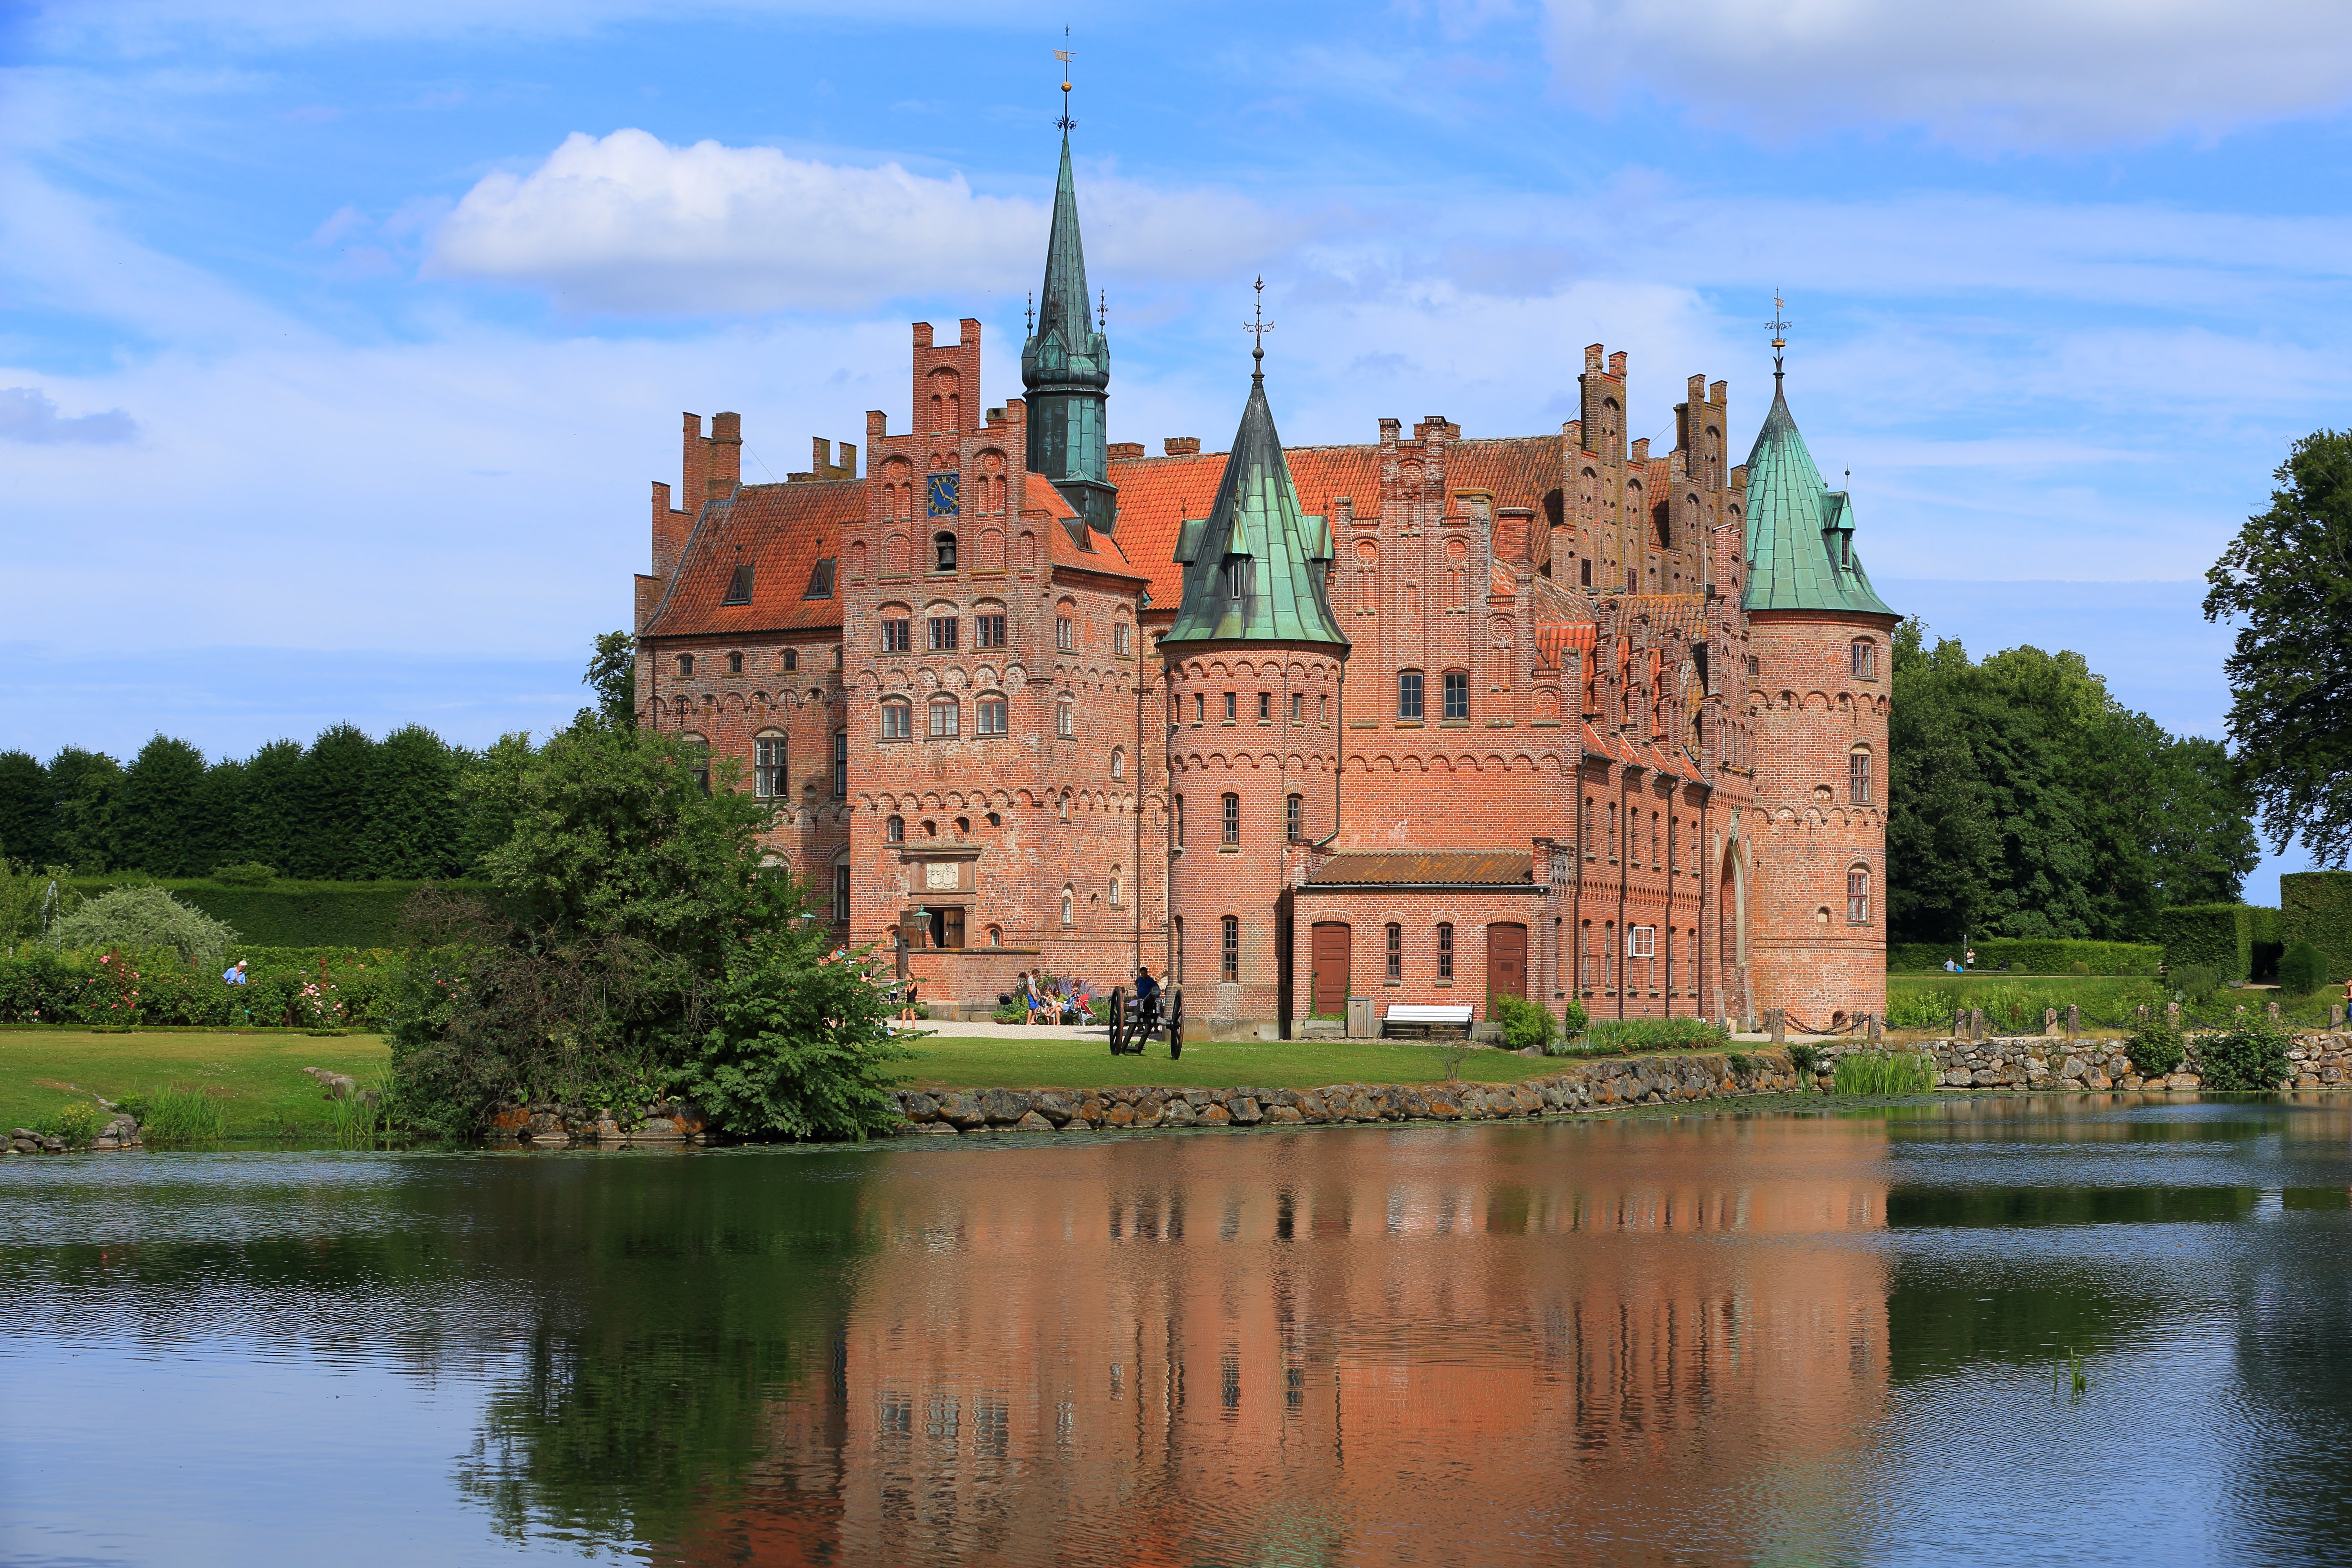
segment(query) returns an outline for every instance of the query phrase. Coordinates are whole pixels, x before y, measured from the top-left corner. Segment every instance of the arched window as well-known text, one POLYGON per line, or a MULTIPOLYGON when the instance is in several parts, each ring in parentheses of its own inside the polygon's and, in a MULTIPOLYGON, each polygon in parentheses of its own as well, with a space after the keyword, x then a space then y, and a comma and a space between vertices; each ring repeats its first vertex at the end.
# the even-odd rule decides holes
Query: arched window
POLYGON ((960 703, 952 697, 935 697, 928 705, 929 724, 928 732, 929 737, 935 739, 957 738, 960 733, 960 703))
POLYGON ((683 750, 682 759, 688 771, 702 793, 709 794, 710 786, 710 768, 708 740, 698 733, 689 731, 682 735, 683 750))
POLYGON ((1122 901, 1123 881, 1120 868, 1115 864, 1111 868, 1108 882, 1108 903, 1113 907, 1119 907, 1122 901))
POLYGON ((1858 744, 1849 752, 1848 798, 1852 804, 1867 805, 1873 800, 1872 753, 1867 746, 1858 744))
POLYGON ((1454 926, 1450 922, 1440 922, 1436 928, 1437 948, 1437 979, 1449 980, 1454 979, 1454 926))
POLYGON ((1221 976, 1227 983, 1238 982, 1239 954, 1239 932, 1240 923, 1237 916, 1228 914, 1222 917, 1221 960, 1221 976))
POLYGON ((787 741, 782 733, 769 730, 754 737, 754 795, 761 797, 782 797, 788 795, 787 775, 787 741))
POLYGON ((908 741, 913 737, 911 703, 902 699, 887 699, 880 703, 880 739, 884 741, 908 741))
POLYGON ((1114 625, 1114 654, 1120 657, 1129 656, 1132 651, 1132 627, 1122 619, 1114 625))
POLYGON ((1286 802, 1286 828, 1287 840, 1296 844, 1303 837, 1303 795, 1294 793, 1287 795, 1286 802))
POLYGON ((1228 847, 1238 846, 1240 827, 1240 801, 1237 794, 1228 792, 1222 796, 1222 844, 1228 847))
POLYGON ((1869 638, 1856 638, 1850 644, 1850 672, 1854 679, 1875 679, 1875 644, 1869 638))
POLYGON ((987 945, 992 948, 1000 948, 1003 945, 1002 927, 992 925, 986 928, 988 941, 987 945))
POLYGON ((977 700, 975 733, 983 736, 1002 736, 1008 732, 1008 700, 1002 693, 984 693, 977 700))
POLYGON ((886 824, 886 842, 892 844, 903 844, 906 840, 906 828, 905 820, 902 816, 893 815, 887 817, 886 824))
POLYGON ((933 544, 936 571, 945 573, 955 572, 958 566, 958 546, 956 533, 947 531, 941 531, 934 534, 933 544))
POLYGON ((1849 868, 1847 879, 1847 917, 1850 924, 1865 925, 1871 922, 1870 872, 1866 867, 1857 865, 1849 868))
POLYGON ((1384 932, 1385 978, 1390 981, 1401 981, 1402 977, 1402 925, 1396 922, 1388 922, 1384 932))
POLYGON ((1061 893, 1061 924, 1066 928, 1075 926, 1075 898, 1074 889, 1069 886, 1066 885, 1061 893))
POLYGON ((1069 700, 1064 698, 1056 706, 1056 734, 1058 738, 1075 739, 1074 703, 1069 700))
POLYGON ((728 673, 740 675, 743 671, 743 654, 739 651, 730 651, 727 656, 728 673))
POLYGON ((781 651, 780 669, 784 672, 793 672, 798 669, 798 648, 787 647, 781 651))
POLYGON ((1070 798, 1066 791, 1056 797, 1059 820, 1066 823, 1069 820, 1070 798))
POLYGON ((1111 754, 1110 764, 1110 776, 1115 780, 1121 780, 1125 779, 1126 764, 1126 754, 1123 748, 1114 747, 1111 754))
POLYGON ((1419 721, 1424 718, 1424 704, 1423 674, 1418 670, 1407 669, 1400 671, 1398 679, 1397 718, 1406 721, 1419 721))
POLYGON ((689 677, 693 674, 694 665, 694 656, 690 653, 682 653, 677 656, 677 672, 681 677, 689 677))

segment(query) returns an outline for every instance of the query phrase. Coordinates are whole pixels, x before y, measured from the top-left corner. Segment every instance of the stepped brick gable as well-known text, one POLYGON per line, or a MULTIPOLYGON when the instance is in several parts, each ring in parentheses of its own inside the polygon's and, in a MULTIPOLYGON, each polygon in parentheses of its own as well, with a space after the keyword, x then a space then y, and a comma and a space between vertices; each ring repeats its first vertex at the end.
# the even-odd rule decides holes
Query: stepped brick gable
POLYGON ((1466 1003, 1485 1020, 1505 993, 1604 1017, 1790 1013, 1792 1026, 1831 1028, 1884 1010, 1884 787, 1893 612, 1874 595, 1854 550, 1852 501, 1823 485, 1779 389, 1745 468, 1731 468, 1728 387, 1689 377, 1666 452, 1627 438, 1627 356, 1584 349, 1574 418, 1551 434, 1493 437, 1433 415, 1358 446, 1282 447, 1261 359, 1230 448, 1108 440, 1108 342, 1089 309, 1066 133, 1037 315, 1023 351, 1024 397, 984 403, 977 320, 942 344, 928 322, 913 327, 907 428, 869 411, 862 447, 815 437, 809 468, 774 485, 741 482, 740 416, 686 415, 679 496, 654 485, 651 573, 635 580, 642 721, 698 739, 777 808, 767 839, 845 941, 895 946, 937 1010, 984 1016, 1025 968, 1125 984, 1139 963, 1186 987, 1189 1016, 1216 1031, 1289 1035, 1347 1001, 1466 1003))

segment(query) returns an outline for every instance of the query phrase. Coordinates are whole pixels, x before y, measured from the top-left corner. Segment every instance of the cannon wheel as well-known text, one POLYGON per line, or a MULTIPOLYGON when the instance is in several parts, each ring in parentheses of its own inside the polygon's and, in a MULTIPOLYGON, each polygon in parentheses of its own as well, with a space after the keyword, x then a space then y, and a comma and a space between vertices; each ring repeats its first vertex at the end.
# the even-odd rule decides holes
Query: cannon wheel
POLYGON ((1115 1057, 1126 1054, 1126 1008, 1123 989, 1115 988, 1111 994, 1109 1012, 1109 1053, 1115 1057))
POLYGON ((1182 993, 1181 989, 1173 992, 1166 1026, 1168 1034, 1171 1061, 1181 1058, 1183 1042, 1184 1012, 1182 993))

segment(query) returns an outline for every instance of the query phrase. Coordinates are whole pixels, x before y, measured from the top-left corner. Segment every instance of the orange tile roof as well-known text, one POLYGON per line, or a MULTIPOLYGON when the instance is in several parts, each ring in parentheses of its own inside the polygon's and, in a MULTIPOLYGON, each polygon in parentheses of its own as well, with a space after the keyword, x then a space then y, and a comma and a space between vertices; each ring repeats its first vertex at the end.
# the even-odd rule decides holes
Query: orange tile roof
MULTIPOLYGON (((1155 608, 1172 610, 1181 602, 1182 572, 1171 558, 1182 521, 1208 515, 1223 475, 1225 452, 1171 457, 1112 458, 1107 475, 1118 490, 1117 536, 1136 570, 1149 574, 1155 608)), ((1563 457, 1560 437, 1551 436, 1449 441, 1446 447, 1446 480, 1449 489, 1476 489, 1492 491, 1495 506, 1541 509, 1545 493, 1558 487, 1563 457)), ((1381 449, 1378 445, 1286 447, 1285 453, 1301 507, 1307 513, 1329 517, 1333 497, 1348 497, 1362 513, 1379 506, 1381 449)))
POLYGON ((865 481, 853 479, 740 486, 730 499, 707 503, 695 527, 673 584, 645 629, 648 636, 719 636, 838 628, 842 620, 839 596, 805 598, 818 561, 837 558, 842 528, 865 515, 865 481), (739 563, 753 568, 751 603, 732 606, 723 603, 739 563))
POLYGON ((1078 524, 1078 513, 1045 477, 1032 473, 1026 476, 1024 515, 1044 514, 1055 523, 1045 530, 1048 564, 1128 576, 1149 577, 1149 572, 1131 563, 1117 539, 1094 532, 1078 524))

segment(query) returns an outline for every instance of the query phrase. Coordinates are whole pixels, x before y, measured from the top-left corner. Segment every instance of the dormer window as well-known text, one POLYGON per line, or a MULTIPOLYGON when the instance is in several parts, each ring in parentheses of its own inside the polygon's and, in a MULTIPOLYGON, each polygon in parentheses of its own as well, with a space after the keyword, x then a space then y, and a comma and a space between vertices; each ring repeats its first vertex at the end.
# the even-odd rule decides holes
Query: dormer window
POLYGON ((751 604, 752 595, 753 566, 745 563, 734 568, 723 604, 730 605, 751 604))
POLYGON ((1229 596, 1234 603, 1245 600, 1252 592, 1252 563, 1249 557, 1237 556, 1231 559, 1228 563, 1229 596))

